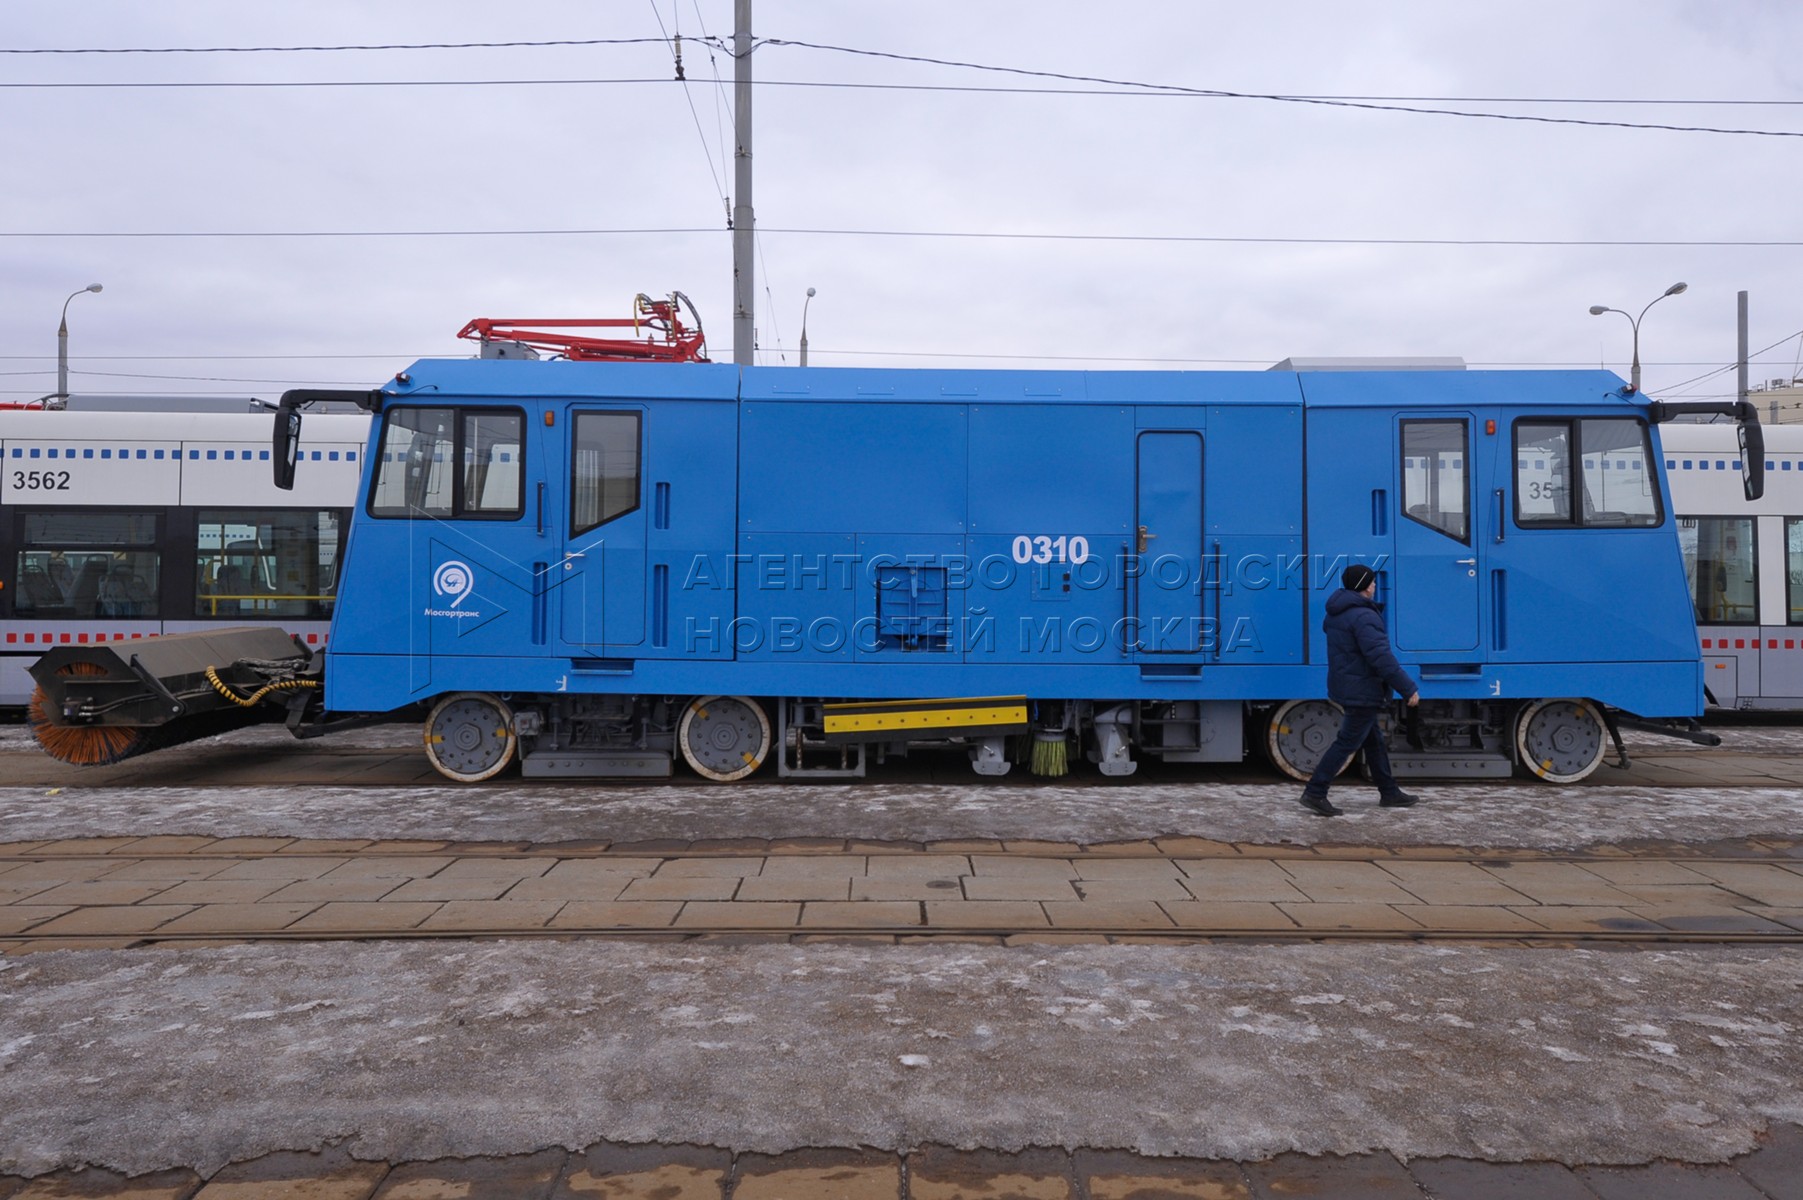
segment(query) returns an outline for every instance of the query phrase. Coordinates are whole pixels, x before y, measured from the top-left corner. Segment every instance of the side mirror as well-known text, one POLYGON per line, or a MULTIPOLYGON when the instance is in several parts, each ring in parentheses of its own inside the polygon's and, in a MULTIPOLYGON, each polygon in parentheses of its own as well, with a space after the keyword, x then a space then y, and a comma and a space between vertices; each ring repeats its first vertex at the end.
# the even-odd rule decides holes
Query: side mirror
POLYGON ((1675 402, 1653 401, 1648 404, 1648 415, 1654 423, 1661 423, 1675 416, 1694 413, 1716 415, 1732 415, 1736 421, 1745 499, 1750 502, 1763 497, 1765 468, 1763 431, 1759 422, 1756 406, 1746 401, 1685 401, 1675 402))
POLYGON ((1762 498, 1764 487, 1764 445, 1763 430, 1756 416, 1742 415, 1737 422, 1737 431, 1743 478, 1743 489, 1746 500, 1755 501, 1762 498))
POLYGON ((276 413, 272 443, 274 485, 280 490, 292 490, 294 481, 302 416, 298 408, 283 405, 276 413))

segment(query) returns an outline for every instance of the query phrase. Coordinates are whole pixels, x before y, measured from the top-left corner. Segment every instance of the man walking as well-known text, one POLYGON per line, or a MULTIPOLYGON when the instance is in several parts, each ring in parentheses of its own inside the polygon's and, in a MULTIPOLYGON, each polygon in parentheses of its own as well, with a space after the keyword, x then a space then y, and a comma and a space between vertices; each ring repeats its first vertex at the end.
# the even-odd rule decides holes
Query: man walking
POLYGON ((1378 719, 1392 689, 1406 698, 1411 709, 1419 704, 1419 690, 1413 679, 1403 670, 1391 649, 1380 606, 1375 601, 1376 573, 1365 564, 1354 564, 1342 572, 1342 587, 1328 599, 1323 627, 1327 635, 1329 698, 1342 707, 1345 715, 1335 741, 1325 752, 1299 800, 1311 813, 1328 818, 1343 812, 1328 801, 1329 784, 1362 748, 1383 807, 1408 807, 1417 803, 1417 798, 1402 791, 1393 776, 1378 719))

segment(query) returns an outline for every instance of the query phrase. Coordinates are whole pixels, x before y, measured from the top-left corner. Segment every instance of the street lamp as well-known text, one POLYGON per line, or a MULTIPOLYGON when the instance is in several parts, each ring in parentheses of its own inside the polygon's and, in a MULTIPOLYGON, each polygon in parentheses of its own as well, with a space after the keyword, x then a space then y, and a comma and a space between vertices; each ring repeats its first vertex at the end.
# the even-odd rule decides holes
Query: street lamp
POLYGON ((1607 312, 1617 312, 1630 320, 1633 333, 1633 353, 1631 371, 1630 391, 1639 393, 1641 381, 1641 371, 1638 347, 1638 335, 1640 322, 1650 308, 1664 298, 1681 294, 1688 288, 1686 282, 1676 282, 1643 308, 1638 316, 1631 315, 1623 310, 1601 305, 1592 305, 1588 310, 1591 315, 1600 315, 1607 312))
POLYGON ((68 305, 75 297, 86 292, 99 293, 103 290, 101 283, 93 283, 72 293, 65 299, 58 331, 58 377, 57 396, 60 401, 66 402, 68 396, 67 331, 66 316, 68 305))
POLYGON ((799 348, 799 362, 801 367, 807 367, 808 343, 806 324, 808 308, 810 301, 816 294, 816 288, 809 287, 806 292, 801 328, 799 348))

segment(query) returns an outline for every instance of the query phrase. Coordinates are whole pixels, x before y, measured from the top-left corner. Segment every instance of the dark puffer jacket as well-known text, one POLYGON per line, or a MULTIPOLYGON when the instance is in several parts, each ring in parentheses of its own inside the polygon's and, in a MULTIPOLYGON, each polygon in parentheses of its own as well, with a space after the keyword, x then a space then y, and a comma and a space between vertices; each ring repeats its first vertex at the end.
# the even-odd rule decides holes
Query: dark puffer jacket
POLYGON ((1362 594, 1342 587, 1328 599, 1323 627, 1327 635, 1329 698, 1346 707, 1378 707, 1387 702, 1391 689, 1406 698, 1418 691, 1415 682, 1402 668, 1391 649, 1380 606, 1362 594))

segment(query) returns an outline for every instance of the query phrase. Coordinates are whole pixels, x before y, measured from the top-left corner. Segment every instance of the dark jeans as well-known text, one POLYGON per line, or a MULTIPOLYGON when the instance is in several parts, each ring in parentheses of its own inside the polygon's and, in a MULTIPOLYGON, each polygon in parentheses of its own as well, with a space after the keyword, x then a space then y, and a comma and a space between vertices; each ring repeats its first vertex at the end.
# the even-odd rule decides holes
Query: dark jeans
POLYGON ((1347 707, 1336 739, 1325 753, 1305 788, 1305 794, 1319 798, 1326 797, 1332 780, 1362 747, 1374 783, 1385 798, 1401 791, 1392 773, 1388 755, 1378 721, 1382 709, 1375 707, 1347 707))

